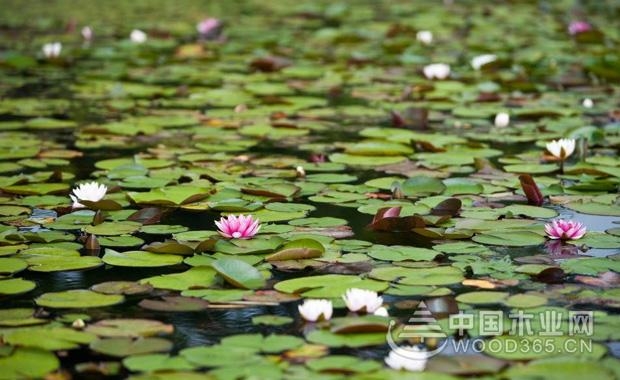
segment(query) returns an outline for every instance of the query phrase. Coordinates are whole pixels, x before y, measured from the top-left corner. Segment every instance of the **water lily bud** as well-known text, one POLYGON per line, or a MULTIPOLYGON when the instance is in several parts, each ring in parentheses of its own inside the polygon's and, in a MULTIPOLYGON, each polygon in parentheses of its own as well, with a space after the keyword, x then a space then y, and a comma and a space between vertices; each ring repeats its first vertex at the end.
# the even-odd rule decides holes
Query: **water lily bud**
POLYGON ((99 251, 100 249, 100 244, 98 240, 94 234, 90 234, 87 238, 84 245, 85 249, 89 251, 99 251))
POLYGON ((586 108, 592 108, 594 106, 594 102, 589 98, 585 98, 582 103, 582 106, 586 108))
POLYGON ((510 121, 510 117, 508 113, 504 112, 501 112, 496 115, 494 122, 494 125, 499 128, 507 127, 509 125, 510 121))
POLYGON ((392 185, 391 189, 392 195, 392 199, 404 199, 405 197, 404 192, 403 194, 402 188, 399 183, 396 183, 392 185))
POLYGON ((433 39, 433 35, 431 31, 425 30, 419 30, 416 35, 416 39, 424 44, 428 45, 432 43, 433 39))
POLYGON ((85 322, 81 319, 75 319, 77 320, 73 321, 72 326, 74 329, 82 329, 86 326, 85 322))

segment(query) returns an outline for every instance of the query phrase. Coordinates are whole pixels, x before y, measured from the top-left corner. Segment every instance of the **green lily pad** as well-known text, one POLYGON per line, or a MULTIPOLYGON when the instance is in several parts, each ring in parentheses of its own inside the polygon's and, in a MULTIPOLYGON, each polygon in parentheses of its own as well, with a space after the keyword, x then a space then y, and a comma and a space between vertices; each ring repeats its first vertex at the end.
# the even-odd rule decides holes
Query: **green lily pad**
POLYGON ((284 325, 294 322, 293 318, 284 316, 276 315, 259 315, 261 316, 256 316, 252 318, 252 325, 258 325, 277 326, 284 325))
POLYGON ((124 357, 132 355, 136 355, 163 352, 167 352, 171 350, 173 345, 172 342, 166 339, 154 337, 142 338, 135 339, 126 337, 120 337, 116 338, 112 338, 98 339, 90 343, 89 348, 96 352, 115 357, 124 357))
POLYGON ((33 317, 35 310, 28 308, 12 308, 10 309, 4 309, 0 310, 0 326, 5 326, 9 327, 33 325, 47 323, 48 321, 44 319, 33 317))
POLYGON ((311 239, 298 239, 286 243, 276 252, 265 257, 265 260, 269 261, 286 260, 307 259, 319 257, 325 252, 324 246, 318 241, 311 239))
POLYGON ((36 283, 32 281, 27 280, 20 278, 14 278, 10 279, 0 279, 0 295, 13 295, 20 294, 28 292, 32 290, 36 287, 36 283))
POLYGON ((491 304, 502 303, 510 294, 506 292, 490 291, 476 291, 472 292, 464 293, 456 297, 456 301, 471 304, 491 304))
POLYGON ((327 357, 309 360, 306 364, 307 367, 318 372, 336 372, 359 373, 371 372, 381 368, 381 364, 375 361, 370 361, 358 358, 354 356, 340 355, 331 355, 327 357))
POLYGON ((535 233, 526 231, 509 231, 501 234, 485 233, 476 235, 471 239, 478 243, 503 246, 525 246, 538 245, 544 243, 545 239, 544 237, 535 233))
POLYGON ((368 333, 346 334, 336 334, 326 330, 315 330, 306 335, 306 339, 310 342, 317 344, 320 344, 335 348, 344 347, 349 347, 354 348, 380 345, 384 345, 386 342, 386 335, 384 332, 378 333, 368 333))
POLYGON ((130 295, 145 294, 150 292, 154 289, 150 286, 145 284, 140 284, 136 282, 126 281, 109 281, 97 284, 96 284, 91 287, 91 290, 104 294, 119 294, 130 295))
POLYGON ((603 380, 611 380, 616 378, 610 370, 601 366, 599 362, 595 361, 577 361, 573 358, 566 357, 566 358, 539 360, 534 361, 525 365, 512 367, 507 370, 506 374, 509 378, 522 379, 537 377, 553 380, 579 380, 585 378, 593 378, 603 380))
POLYGON ((5 379, 40 378, 56 370, 60 367, 60 361, 53 352, 36 348, 23 347, 17 348, 10 354, 0 357, 0 368, 2 368, 2 374, 0 374, 0 378, 5 379))
POLYGON ((81 256, 77 257, 69 256, 61 256, 41 255, 39 256, 31 256, 26 259, 29 266, 27 270, 38 272, 49 272, 66 271, 92 269, 103 265, 102 261, 99 257, 89 256, 81 256))
POLYGON ((207 288, 215 283, 217 273, 213 268, 209 267, 196 266, 184 272, 160 275, 143 279, 139 281, 142 284, 148 284, 156 288, 162 289, 179 290, 185 290, 193 288, 207 288))
POLYGON ((402 261, 406 260, 421 261, 427 261, 432 260, 436 257, 441 254, 440 252, 425 248, 401 246, 391 246, 373 245, 368 251, 368 255, 378 260, 391 261, 402 261))
POLYGON ((136 203, 141 204, 147 204, 169 206, 176 206, 189 203, 196 202, 208 196, 209 192, 209 188, 190 186, 176 186, 172 187, 166 187, 157 189, 153 189, 148 192, 130 192, 126 194, 136 203))
POLYGON ((297 278, 279 282, 274 285, 275 290, 287 293, 301 293, 304 297, 321 298, 334 298, 342 296, 348 288, 357 288, 378 291, 382 291, 386 289, 388 284, 384 282, 361 278, 353 275, 343 275, 331 274, 329 275, 323 275, 297 278))
POLYGON ((129 221, 123 221, 119 222, 104 222, 95 226, 88 225, 84 228, 85 232, 99 236, 99 235, 110 236, 116 236, 121 235, 130 234, 136 231, 141 227, 140 223, 129 221))
POLYGON ((209 307, 209 303, 201 299, 197 298, 179 296, 175 297, 162 297, 162 300, 143 299, 138 305, 144 309, 168 312, 186 312, 203 310, 209 307))
POLYGON ((77 331, 71 328, 50 326, 35 327, 26 327, 14 329, 8 332, 3 335, 3 340, 7 343, 15 345, 39 348, 52 351, 59 350, 77 349, 82 344, 88 344, 96 338, 94 335, 81 331, 77 331))
POLYGON ((88 290, 78 289, 64 291, 45 293, 35 299, 36 304, 40 306, 54 308, 85 308, 102 307, 114 305, 124 302, 124 297, 121 295, 105 295, 88 290))
POLYGON ((190 370, 194 368, 194 366, 182 357, 173 357, 163 354, 147 354, 143 355, 136 355, 127 357, 123 361, 123 365, 131 371, 147 372, 178 370, 190 370))
POLYGON ((134 319, 121 318, 117 319, 107 319, 99 321, 86 327, 85 331, 89 332, 100 337, 129 337, 133 338, 144 337, 148 337, 160 334, 170 334, 174 331, 174 327, 169 324, 165 324, 157 320, 143 319, 134 319))
POLYGON ((24 260, 17 258, 0 258, 0 274, 12 274, 17 273, 27 268, 28 264, 24 260))
POLYGON ((245 289, 255 289, 263 287, 265 284, 265 280, 260 272, 254 267, 240 260, 232 258, 228 258, 226 259, 220 259, 214 262, 211 266, 228 282, 237 287, 245 289))
POLYGON ((166 254, 146 252, 147 251, 136 251, 118 252, 108 248, 105 250, 105 254, 102 258, 102 261, 107 264, 115 266, 130 267, 158 267, 174 265, 181 263, 183 261, 183 257, 179 255, 166 254))

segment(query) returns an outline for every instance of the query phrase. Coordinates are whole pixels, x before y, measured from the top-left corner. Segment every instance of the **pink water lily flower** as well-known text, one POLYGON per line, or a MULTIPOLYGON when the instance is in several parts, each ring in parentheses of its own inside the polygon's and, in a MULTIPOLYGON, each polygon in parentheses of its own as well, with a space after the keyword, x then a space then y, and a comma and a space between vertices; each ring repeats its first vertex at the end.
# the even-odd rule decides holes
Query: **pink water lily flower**
POLYGON ((199 22, 196 26, 198 33, 204 36, 208 36, 214 34, 221 26, 221 22, 219 19, 210 17, 211 18, 206 18, 199 22))
POLYGON ((590 31, 592 28, 591 24, 585 21, 577 20, 570 22, 570 23, 568 27, 568 31, 570 35, 575 35, 586 32, 590 31))
POLYGON ((545 225, 545 231, 550 239, 573 240, 579 239, 585 235, 586 231, 586 227, 581 223, 576 221, 568 220, 558 219, 550 222, 545 225))
POLYGON ((258 219, 254 219, 251 215, 246 216, 242 215, 237 216, 233 215, 229 215, 228 217, 223 217, 215 223, 219 230, 218 232, 223 236, 227 238, 246 239, 252 238, 260 229, 260 223, 258 219))

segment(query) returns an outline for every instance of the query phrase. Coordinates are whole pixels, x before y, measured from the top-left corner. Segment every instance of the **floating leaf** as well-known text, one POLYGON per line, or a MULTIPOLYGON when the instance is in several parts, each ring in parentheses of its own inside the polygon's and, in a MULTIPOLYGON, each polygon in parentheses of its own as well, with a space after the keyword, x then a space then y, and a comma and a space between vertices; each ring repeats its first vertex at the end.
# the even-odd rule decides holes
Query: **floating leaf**
POLYGON ((81 308, 102 307, 109 306, 121 303, 125 300, 122 295, 106 295, 87 290, 77 289, 66 291, 45 293, 35 299, 36 305, 53 308, 81 308))
POLYGON ((161 338, 138 338, 136 339, 124 337, 117 338, 113 338, 99 339, 91 342, 89 348, 96 352, 107 355, 117 357, 124 357, 132 355, 136 355, 161 352, 166 352, 171 350, 173 345, 171 341, 161 338))
POLYGON ((130 337, 134 338, 141 337, 147 337, 162 334, 170 334, 174 331, 174 327, 169 324, 165 324, 157 320, 143 319, 132 319, 120 318, 118 319, 107 319, 99 321, 93 324, 89 324, 84 331, 86 331, 101 337, 130 337))
POLYGON ((179 264, 183 261, 183 257, 178 255, 155 253, 140 251, 136 251, 118 252, 111 249, 107 248, 102 259, 106 264, 117 266, 130 267, 159 267, 179 264))
POLYGON ((60 361, 53 352, 34 348, 22 347, 24 348, 17 348, 9 354, 0 358, 0 367, 2 371, 0 378, 7 379, 32 378, 41 378, 53 371, 57 370, 60 366, 60 361))
POLYGON ((312 239, 298 239, 286 243, 276 252, 264 258, 268 261, 285 260, 307 259, 319 257, 325 252, 325 249, 321 243, 312 239))
POLYGON ((212 266, 225 280, 235 286, 246 289, 255 289, 263 287, 265 284, 265 280, 260 272, 254 267, 240 260, 232 258, 220 259, 214 262, 212 266))

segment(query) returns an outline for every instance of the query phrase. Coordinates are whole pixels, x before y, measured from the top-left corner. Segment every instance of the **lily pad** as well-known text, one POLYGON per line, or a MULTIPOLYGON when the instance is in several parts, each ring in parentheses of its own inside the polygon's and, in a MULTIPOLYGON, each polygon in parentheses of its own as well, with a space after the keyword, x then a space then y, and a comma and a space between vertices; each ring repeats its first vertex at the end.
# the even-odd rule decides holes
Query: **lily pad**
POLYGON ((168 254, 154 253, 143 251, 136 251, 118 252, 111 249, 107 248, 102 259, 103 262, 110 265, 128 267, 158 267, 174 265, 181 263, 183 260, 183 256, 168 254))
POLYGON ((88 290, 76 289, 66 291, 45 293, 35 299, 36 305, 53 308, 89 308, 110 306, 124 302, 124 297, 121 295, 105 295, 88 290))
POLYGON ((119 337, 117 338, 108 338, 96 340, 90 343, 89 348, 97 352, 107 355, 117 357, 124 357, 132 355, 136 355, 170 351, 173 345, 172 342, 166 339, 154 337, 142 338, 135 339, 126 337, 119 337))
POLYGON ((212 266, 226 281, 237 287, 245 289, 255 289, 263 287, 265 284, 265 280, 260 272, 254 267, 240 260, 232 258, 227 259, 220 259, 214 262, 212 266))

